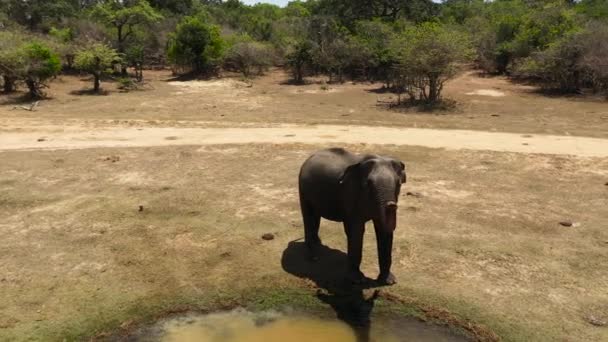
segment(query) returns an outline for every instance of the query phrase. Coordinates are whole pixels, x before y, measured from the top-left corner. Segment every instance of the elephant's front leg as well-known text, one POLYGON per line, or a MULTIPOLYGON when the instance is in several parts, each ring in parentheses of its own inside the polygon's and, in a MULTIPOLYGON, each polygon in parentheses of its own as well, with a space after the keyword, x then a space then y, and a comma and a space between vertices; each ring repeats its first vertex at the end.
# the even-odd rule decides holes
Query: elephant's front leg
POLYGON ((361 283, 366 279, 360 270, 360 266, 362 258, 363 238, 366 224, 357 222, 345 222, 344 227, 347 237, 348 259, 349 267, 347 276, 350 281, 357 284, 361 283))
POLYGON ((396 279, 394 275, 390 271, 392 263, 392 256, 393 236, 393 232, 387 232, 382 230, 380 225, 374 222, 377 244, 380 273, 377 279, 379 283, 387 285, 392 285, 396 283, 396 279))

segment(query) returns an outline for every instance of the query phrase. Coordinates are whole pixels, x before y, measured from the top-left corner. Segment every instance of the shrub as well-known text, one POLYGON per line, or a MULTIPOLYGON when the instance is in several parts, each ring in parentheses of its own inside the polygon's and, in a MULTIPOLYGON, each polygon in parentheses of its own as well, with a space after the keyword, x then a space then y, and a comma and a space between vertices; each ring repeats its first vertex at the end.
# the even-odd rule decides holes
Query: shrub
POLYGON ((218 26, 206 24, 196 17, 187 17, 178 25, 174 33, 170 38, 168 46, 168 58, 174 65, 190 67, 196 73, 207 73, 214 70, 217 66, 222 58, 224 47, 224 43, 220 36, 220 31, 218 26))
POLYGON ((608 99, 608 23, 592 22, 587 26, 585 31, 579 35, 578 40, 581 47, 581 57, 578 63, 579 67, 584 68, 589 76, 588 83, 597 91, 604 91, 608 99))
POLYGON ((597 91, 604 91, 608 90, 608 40, 608 24, 596 22, 588 24, 583 31, 570 34, 555 42, 546 49, 535 53, 521 62, 516 69, 516 75, 535 78, 542 81, 544 87, 553 88, 565 93, 578 93, 583 87, 591 87, 597 91))
POLYGON ((270 45, 258 42, 248 41, 250 42, 240 42, 233 45, 228 51, 226 55, 226 62, 236 68, 246 77, 250 77, 254 71, 260 74, 271 65, 274 58, 274 51, 270 45))
POLYGON ((580 88, 583 76, 582 71, 578 64, 578 62, 582 54, 581 47, 572 35, 561 39, 549 45, 547 49, 534 53, 530 56, 520 61, 515 68, 515 75, 522 77, 535 78, 542 81, 544 87, 554 88, 566 93, 578 92, 580 88))

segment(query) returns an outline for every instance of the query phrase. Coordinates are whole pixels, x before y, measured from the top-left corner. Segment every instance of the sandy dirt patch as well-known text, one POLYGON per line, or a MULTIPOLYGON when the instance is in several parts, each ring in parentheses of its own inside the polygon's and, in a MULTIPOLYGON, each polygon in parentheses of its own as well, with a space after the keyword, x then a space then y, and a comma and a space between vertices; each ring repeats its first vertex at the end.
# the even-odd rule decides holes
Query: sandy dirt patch
POLYGON ((294 143, 319 144, 365 144, 421 146, 435 148, 481 150, 507 152, 572 155, 590 157, 608 157, 608 139, 565 136, 537 135, 527 135, 459 130, 442 130, 430 129, 324 125, 314 126, 283 125, 282 127, 244 128, 153 128, 137 129, 121 128, 100 130, 93 132, 71 130, 63 133, 49 132, 5 133, 0 136, 0 151, 17 150, 43 150, 76 149, 103 147, 135 147, 181 145, 203 145, 265 143, 277 144, 294 143), (40 135, 45 137, 40 142, 40 135))
POLYGON ((504 92, 490 89, 481 89, 470 92, 467 92, 466 95, 475 95, 482 96, 499 97, 503 97, 507 95, 504 92))

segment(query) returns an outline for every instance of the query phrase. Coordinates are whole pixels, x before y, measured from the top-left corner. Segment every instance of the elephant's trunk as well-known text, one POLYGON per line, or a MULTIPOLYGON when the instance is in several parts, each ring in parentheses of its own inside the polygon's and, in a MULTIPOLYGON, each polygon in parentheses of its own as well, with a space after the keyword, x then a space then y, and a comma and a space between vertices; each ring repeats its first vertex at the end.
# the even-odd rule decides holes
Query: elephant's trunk
POLYGON ((396 229, 397 215, 397 201, 396 201, 394 189, 388 186, 380 186, 376 187, 375 200, 377 208, 377 214, 380 222, 382 226, 383 231, 392 233, 396 229))
POLYGON ((396 202, 390 201, 385 206, 383 212, 384 210, 384 218, 383 223, 387 232, 392 232, 396 229, 397 217, 397 209, 398 207, 396 202))

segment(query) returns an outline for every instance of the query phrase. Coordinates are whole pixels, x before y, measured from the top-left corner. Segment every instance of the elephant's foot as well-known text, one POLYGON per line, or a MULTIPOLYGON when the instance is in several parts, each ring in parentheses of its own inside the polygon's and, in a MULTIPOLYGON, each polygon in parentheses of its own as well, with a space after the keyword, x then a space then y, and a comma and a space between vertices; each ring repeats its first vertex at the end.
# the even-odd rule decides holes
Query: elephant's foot
POLYGON ((316 241, 311 242, 313 243, 306 242, 308 248, 308 252, 310 261, 315 262, 319 260, 319 256, 321 247, 322 247, 321 240, 317 238, 316 241))
POLYGON ((379 284, 380 285, 393 285, 397 283, 396 278, 393 274, 389 272, 389 273, 385 275, 381 274, 378 276, 377 281, 379 284))
POLYGON ((351 284, 356 285, 360 285, 365 283, 367 279, 361 271, 357 270, 358 271, 349 271, 348 276, 347 274, 347 279, 351 284))

